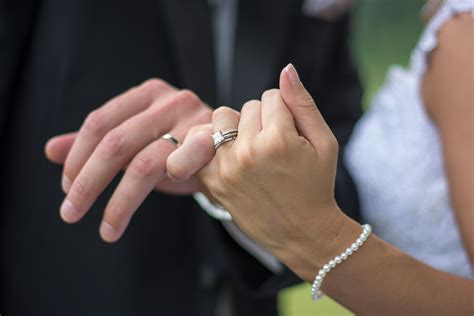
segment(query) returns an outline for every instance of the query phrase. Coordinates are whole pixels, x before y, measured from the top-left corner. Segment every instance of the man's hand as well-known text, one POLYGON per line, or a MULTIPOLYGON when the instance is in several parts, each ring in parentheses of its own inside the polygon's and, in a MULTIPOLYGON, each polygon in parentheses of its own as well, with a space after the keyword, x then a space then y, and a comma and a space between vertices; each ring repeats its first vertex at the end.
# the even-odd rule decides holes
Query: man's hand
POLYGON ((79 131, 55 137, 49 140, 45 148, 47 158, 55 163, 64 164, 62 187, 67 194, 59 212, 64 221, 71 223, 79 221, 91 207, 98 197, 121 170, 125 169, 125 174, 106 207, 100 230, 101 237, 106 241, 113 242, 120 238, 134 213, 149 193, 155 188, 165 192, 182 194, 195 192, 202 189, 194 176, 178 184, 167 176, 166 163, 168 156, 176 147, 160 137, 167 132, 182 141, 191 127, 211 121, 212 110, 199 99, 193 92, 186 90, 179 90, 158 79, 152 79, 123 93, 89 114, 79 131))

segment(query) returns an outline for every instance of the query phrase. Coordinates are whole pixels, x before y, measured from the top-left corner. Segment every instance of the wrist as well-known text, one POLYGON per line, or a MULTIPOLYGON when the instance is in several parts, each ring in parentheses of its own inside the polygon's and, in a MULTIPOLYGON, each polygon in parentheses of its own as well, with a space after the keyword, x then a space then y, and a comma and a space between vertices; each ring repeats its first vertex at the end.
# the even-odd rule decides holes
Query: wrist
POLYGON ((304 280, 311 283, 314 279, 316 273, 333 258, 338 255, 355 241, 360 234, 360 225, 348 217, 335 204, 329 211, 330 217, 319 225, 315 225, 310 234, 306 234, 308 239, 297 245, 294 245, 287 251, 283 254, 277 256, 291 269, 304 280))

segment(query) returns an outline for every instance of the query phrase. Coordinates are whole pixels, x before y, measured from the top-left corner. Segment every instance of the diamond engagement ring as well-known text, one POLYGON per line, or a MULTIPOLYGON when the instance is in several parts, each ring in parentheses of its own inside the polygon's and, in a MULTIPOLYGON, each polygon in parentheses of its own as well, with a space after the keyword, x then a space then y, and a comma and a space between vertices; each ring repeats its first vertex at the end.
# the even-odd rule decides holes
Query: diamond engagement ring
POLYGON ((238 134, 238 130, 236 129, 232 129, 225 132, 219 131, 213 134, 212 136, 215 150, 217 150, 221 145, 225 143, 236 139, 238 134))

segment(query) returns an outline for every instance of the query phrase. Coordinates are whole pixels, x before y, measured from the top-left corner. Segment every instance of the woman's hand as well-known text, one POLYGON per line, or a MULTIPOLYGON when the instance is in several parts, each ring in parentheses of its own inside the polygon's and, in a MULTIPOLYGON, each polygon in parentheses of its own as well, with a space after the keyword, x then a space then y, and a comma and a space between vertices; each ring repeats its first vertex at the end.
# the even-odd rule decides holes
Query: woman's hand
MULTIPOLYGON (((174 179, 183 180, 196 173, 214 197, 230 211, 236 224, 252 238, 270 251, 304 280, 312 282, 318 270, 331 259, 348 247, 361 233, 360 225, 347 217, 339 210, 333 197, 337 155, 337 142, 317 110, 314 103, 300 82, 294 68, 290 65, 281 73, 280 90, 271 90, 264 93, 261 101, 251 101, 245 104, 240 114, 228 108, 220 108, 213 113, 213 123, 196 127, 189 133, 183 145, 170 155, 167 162, 167 170, 174 179), (215 158, 208 162, 214 151, 210 133, 238 128, 238 136, 234 142, 227 142, 217 149, 215 158)), ((399 251, 372 234, 362 247, 342 264, 326 275, 321 290, 357 314, 370 315, 404 315, 408 314, 425 315, 472 315, 473 281, 438 271, 399 251)))
POLYGON ((235 111, 224 107, 213 111, 212 126, 206 125, 198 127, 191 131, 181 147, 171 154, 167 163, 168 174, 178 180, 184 180, 202 167, 203 162, 200 157, 209 157, 208 152, 213 150, 210 132, 225 131, 238 128, 238 136, 235 141, 225 143, 217 149, 215 157, 211 162, 199 171, 199 177, 213 196, 226 208, 230 211, 236 224, 249 235, 275 254, 286 263, 297 258, 301 262, 307 254, 314 259, 314 253, 308 253, 309 248, 319 252, 323 263, 334 254, 323 255, 324 249, 335 237, 338 233, 342 215, 334 199, 334 183, 337 160, 338 146, 335 138, 318 111, 313 100, 301 83, 294 67, 290 64, 282 71, 280 81, 280 90, 269 90, 264 93, 261 101, 249 101, 243 107, 240 115, 235 111))

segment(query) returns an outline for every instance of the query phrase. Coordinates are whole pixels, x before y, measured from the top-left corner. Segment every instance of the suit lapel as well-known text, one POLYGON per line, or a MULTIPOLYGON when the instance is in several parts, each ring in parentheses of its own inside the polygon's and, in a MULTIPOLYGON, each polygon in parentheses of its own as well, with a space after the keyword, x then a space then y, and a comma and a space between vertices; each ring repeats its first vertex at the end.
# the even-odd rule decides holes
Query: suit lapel
POLYGON ((239 108, 247 100, 260 97, 263 91, 277 81, 282 62, 288 62, 281 60, 285 51, 285 46, 291 26, 295 24, 293 20, 296 16, 296 10, 301 10, 301 0, 286 0, 282 1, 266 0, 255 1, 251 0, 240 0, 234 62, 234 70, 232 96, 232 104, 239 108))
POLYGON ((214 105, 215 99, 215 75, 211 20, 207 0, 161 0, 163 8, 170 34, 170 39, 175 50, 175 55, 177 63, 177 67, 181 81, 181 88, 193 89, 204 101, 214 105))

